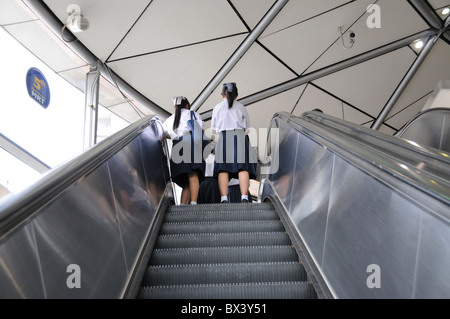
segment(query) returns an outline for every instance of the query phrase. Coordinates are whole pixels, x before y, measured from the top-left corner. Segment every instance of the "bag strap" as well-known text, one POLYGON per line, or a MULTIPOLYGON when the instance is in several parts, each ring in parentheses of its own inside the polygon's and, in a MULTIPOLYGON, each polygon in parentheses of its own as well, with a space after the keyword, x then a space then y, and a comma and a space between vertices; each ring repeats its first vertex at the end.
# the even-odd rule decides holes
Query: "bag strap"
POLYGON ((196 117, 194 111, 191 111, 191 120, 196 120, 196 117))

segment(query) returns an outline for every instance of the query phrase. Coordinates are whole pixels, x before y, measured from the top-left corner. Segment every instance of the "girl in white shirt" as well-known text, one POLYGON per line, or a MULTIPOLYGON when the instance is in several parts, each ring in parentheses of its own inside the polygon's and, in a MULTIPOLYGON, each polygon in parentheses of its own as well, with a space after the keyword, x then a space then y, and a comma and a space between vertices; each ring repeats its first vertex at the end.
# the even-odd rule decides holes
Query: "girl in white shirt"
POLYGON ((199 113, 190 110, 190 104, 187 98, 181 96, 173 98, 175 113, 166 120, 163 125, 166 138, 173 139, 172 151, 170 161, 171 176, 173 181, 182 188, 181 200, 181 204, 187 204, 196 205, 197 201, 200 183, 204 175, 205 167, 205 163, 202 154, 195 154, 196 148, 191 137, 192 130, 188 122, 193 115, 199 131, 204 129, 204 123, 199 113))
POLYGON ((249 178, 256 179, 256 159, 252 157, 249 139, 247 134, 250 127, 249 115, 246 109, 240 102, 236 101, 238 94, 236 83, 224 83, 222 90, 223 101, 215 106, 213 111, 211 127, 214 133, 219 134, 219 139, 216 147, 215 172, 218 176, 219 185, 221 196, 221 202, 227 202, 228 184, 231 178, 238 178, 241 192, 241 202, 248 202, 249 178))

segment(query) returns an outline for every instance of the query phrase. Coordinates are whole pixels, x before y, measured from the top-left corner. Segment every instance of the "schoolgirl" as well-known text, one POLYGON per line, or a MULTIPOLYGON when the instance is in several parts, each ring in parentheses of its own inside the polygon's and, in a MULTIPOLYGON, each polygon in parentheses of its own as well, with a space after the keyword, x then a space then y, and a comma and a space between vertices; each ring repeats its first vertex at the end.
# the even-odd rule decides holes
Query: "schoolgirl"
POLYGON ((193 119, 199 129, 204 130, 204 123, 199 113, 190 110, 191 105, 186 97, 179 96, 173 98, 175 112, 164 122, 163 126, 166 138, 172 139, 172 150, 170 158, 170 169, 173 182, 182 188, 181 200, 181 204, 189 204, 193 205, 197 204, 200 183, 204 175, 205 163, 202 154, 199 156, 195 156, 195 147, 192 136, 192 129, 188 122, 193 119))
POLYGON ((247 134, 250 127, 250 122, 248 113, 246 109, 240 102, 236 100, 238 96, 238 91, 236 83, 224 83, 221 93, 223 101, 215 106, 213 110, 211 126, 212 131, 220 135, 216 147, 216 153, 214 170, 218 177, 219 187, 221 195, 221 203, 227 203, 228 183, 231 178, 235 178, 239 180, 239 185, 241 192, 241 202, 249 202, 248 196, 249 184, 249 179, 256 179, 256 159, 250 149, 250 142, 247 134))

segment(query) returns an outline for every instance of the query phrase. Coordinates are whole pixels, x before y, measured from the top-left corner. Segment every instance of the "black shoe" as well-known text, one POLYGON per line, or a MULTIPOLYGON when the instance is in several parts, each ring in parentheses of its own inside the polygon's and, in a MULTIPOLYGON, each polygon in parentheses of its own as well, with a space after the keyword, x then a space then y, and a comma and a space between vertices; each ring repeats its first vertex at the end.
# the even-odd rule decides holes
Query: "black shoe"
POLYGON ((220 204, 225 204, 229 202, 225 200, 220 202, 222 203, 220 204))
POLYGON ((247 199, 242 199, 241 202, 243 203, 247 203, 250 201, 247 199))

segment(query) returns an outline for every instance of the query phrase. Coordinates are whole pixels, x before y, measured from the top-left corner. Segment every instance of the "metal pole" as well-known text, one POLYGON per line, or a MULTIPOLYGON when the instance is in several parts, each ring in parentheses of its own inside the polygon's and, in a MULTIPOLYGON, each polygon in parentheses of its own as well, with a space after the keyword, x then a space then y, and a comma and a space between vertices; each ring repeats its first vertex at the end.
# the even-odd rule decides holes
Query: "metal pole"
POLYGON ((287 3, 290 0, 278 0, 271 8, 266 14, 263 18, 228 60, 215 76, 192 104, 191 109, 195 111, 199 109, 201 106, 231 70, 259 37, 287 3))
POLYGON ((444 23, 444 31, 442 35, 442 37, 450 46, 450 14, 446 19, 444 23))
POLYGON ((391 97, 374 123, 371 128, 375 130, 379 129, 386 118, 412 79, 433 47, 440 35, 432 35, 428 40, 424 47, 407 73, 391 97))
POLYGON ((85 150, 93 146, 97 143, 98 114, 99 96, 100 72, 100 61, 98 61, 97 65, 92 65, 90 69, 86 76, 85 95, 85 109, 84 132, 84 142, 83 146, 85 150))
MULTIPOLYGON (((436 34, 434 31, 424 31, 389 44, 384 46, 359 55, 335 64, 304 75, 292 80, 288 81, 246 97, 239 100, 243 105, 249 105, 291 89, 334 73, 344 69, 367 61, 409 45, 414 41, 421 38, 427 38, 436 34)), ((202 114, 202 118, 206 120, 210 119, 212 115, 212 111, 208 111, 203 113, 202 114)))
POLYGON ((44 173, 48 171, 51 167, 46 164, 36 157, 14 142, 4 135, 0 133, 0 148, 3 149, 39 173, 44 173))
POLYGON ((441 19, 440 18, 429 3, 428 1, 424 0, 408 0, 408 1, 413 7, 432 28, 439 30, 442 28, 443 24, 441 19))

